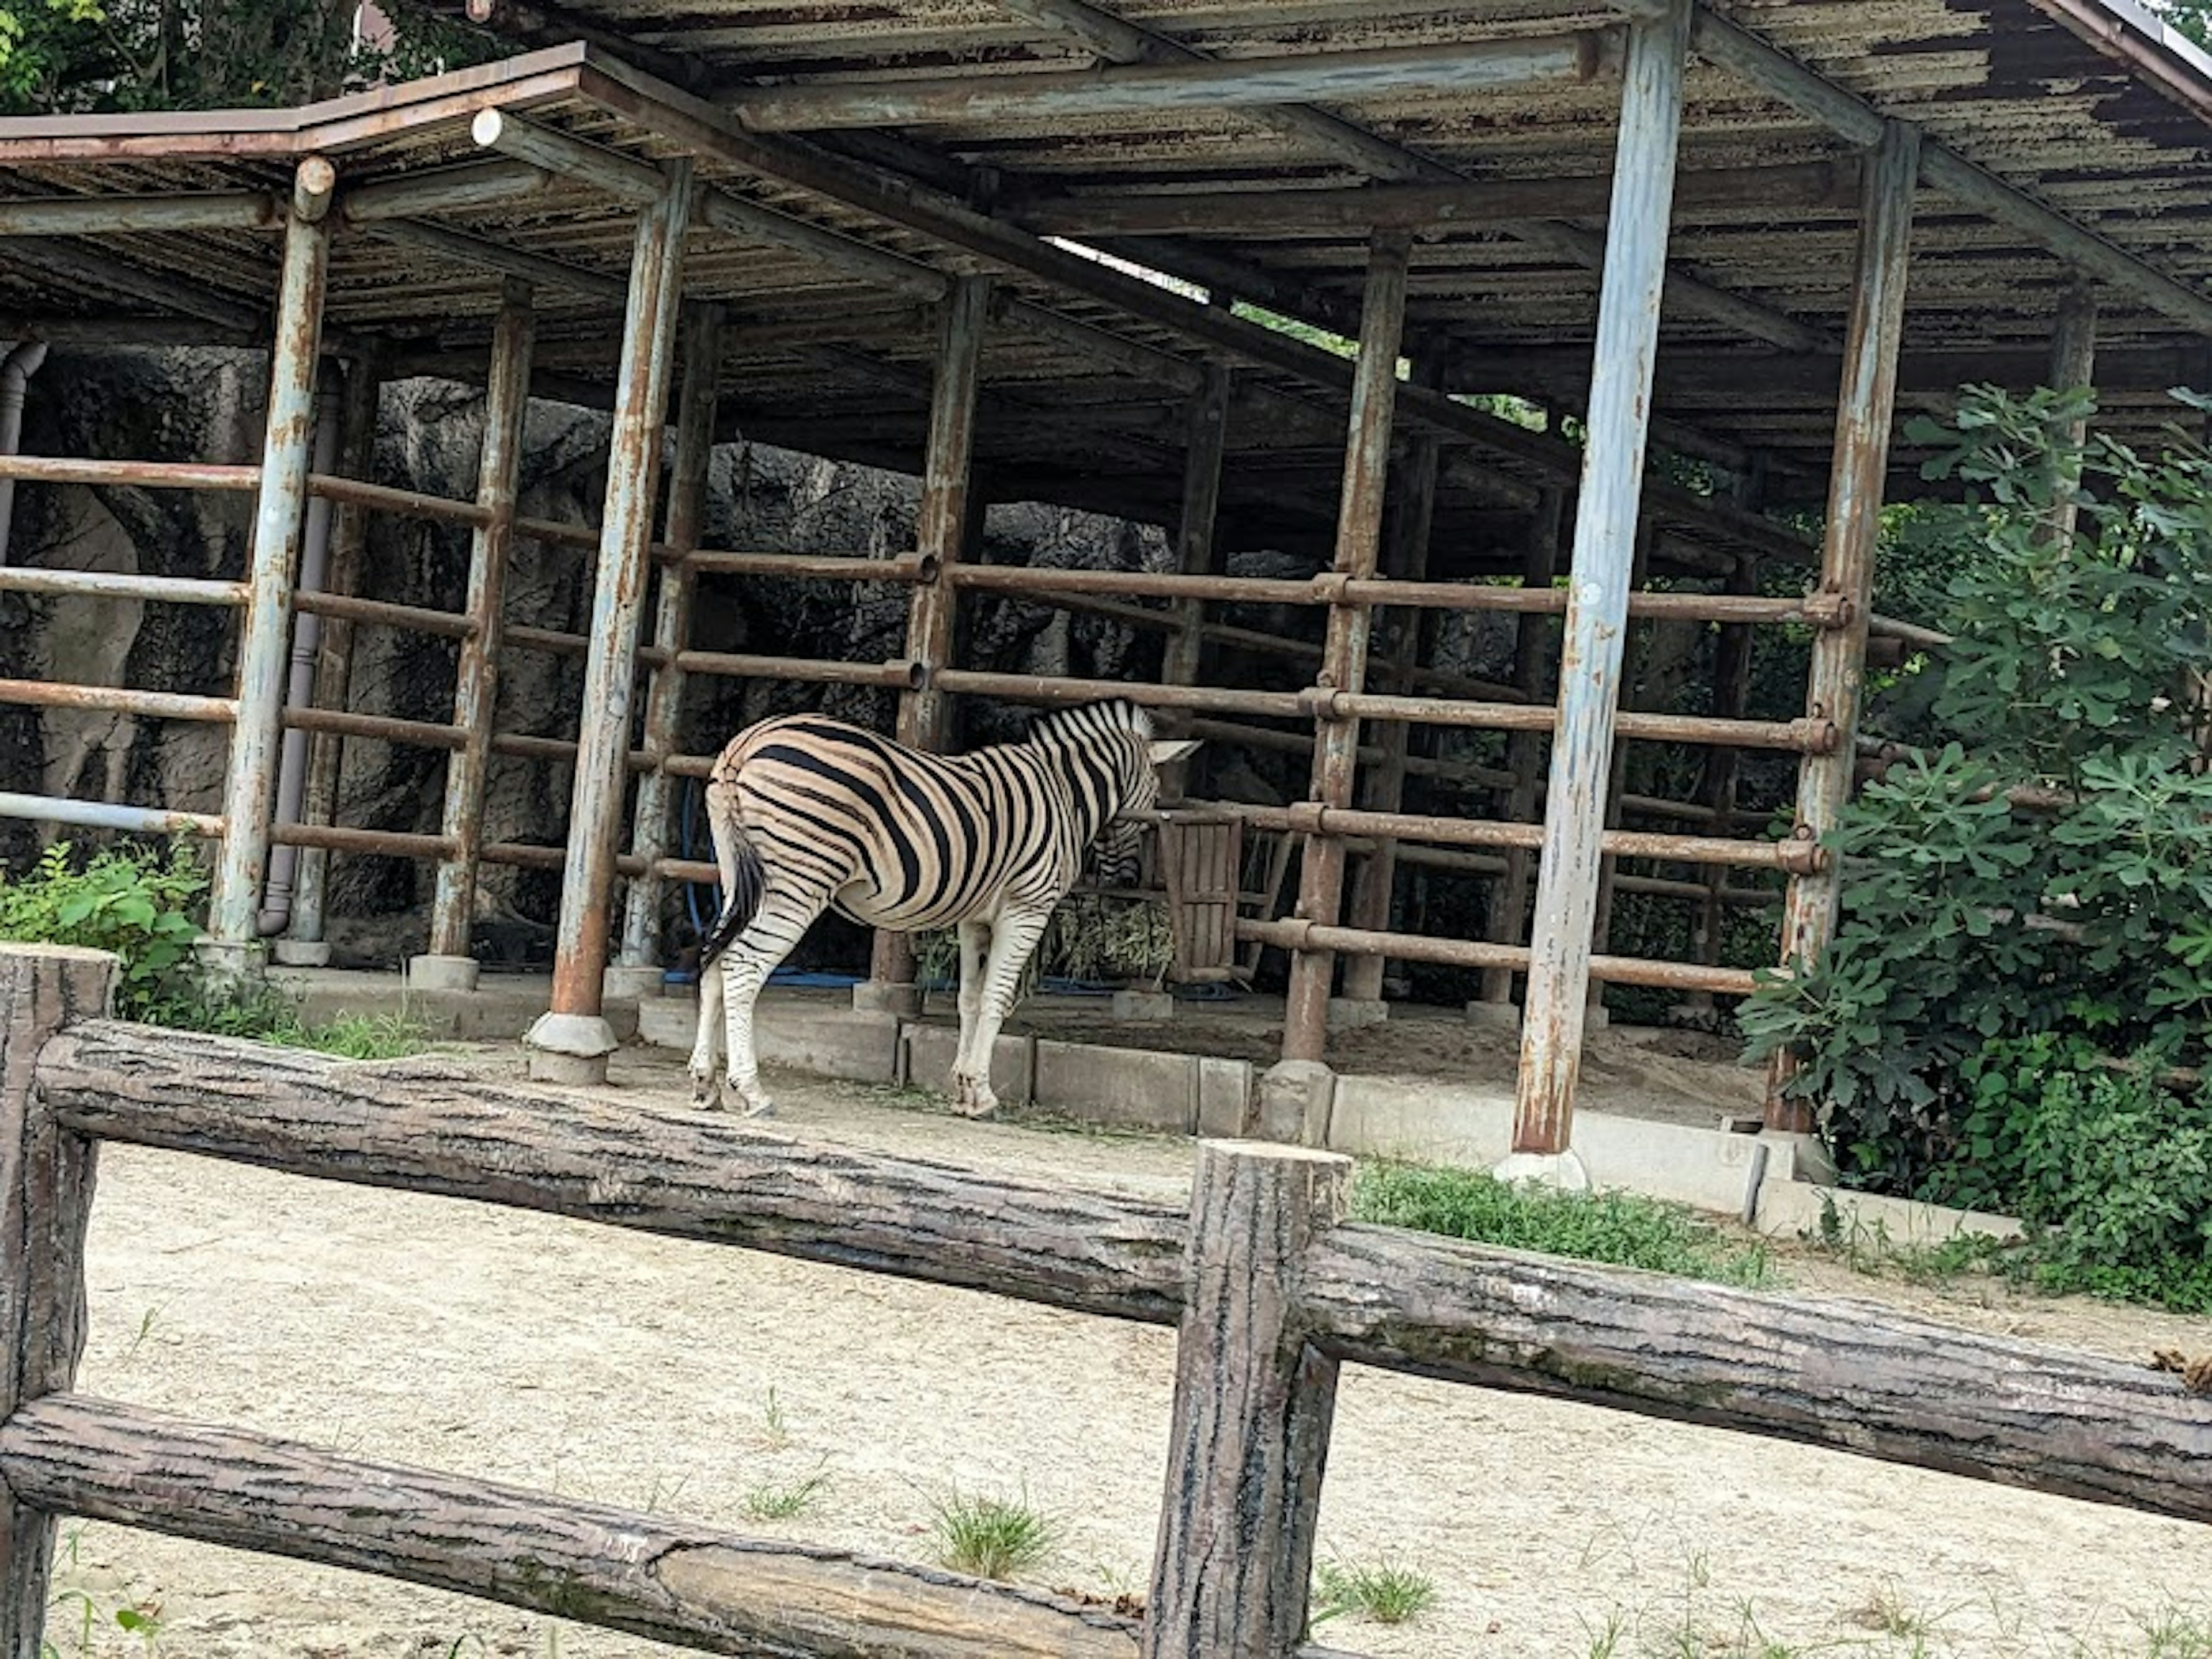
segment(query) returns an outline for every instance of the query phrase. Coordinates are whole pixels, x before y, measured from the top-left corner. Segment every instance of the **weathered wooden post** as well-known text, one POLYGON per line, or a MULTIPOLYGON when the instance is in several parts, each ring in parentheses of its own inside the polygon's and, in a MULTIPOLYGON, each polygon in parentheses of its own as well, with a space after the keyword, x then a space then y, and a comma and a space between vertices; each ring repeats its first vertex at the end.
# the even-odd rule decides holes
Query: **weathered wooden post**
MULTIPOLYGON (((326 965, 331 951, 325 940, 329 849, 303 847, 299 852, 290 923, 286 934, 272 946, 276 960, 290 966, 326 965)), ((383 364, 374 355, 352 359, 342 388, 337 470, 345 477, 368 480, 373 473, 383 364)), ((368 510, 356 501, 335 503, 325 586, 330 593, 356 596, 368 541, 368 510)), ((310 733, 306 780, 300 817, 303 823, 325 827, 335 820, 343 756, 343 735, 331 731, 310 733)), ((312 702, 314 708, 343 710, 348 703, 355 623, 349 618, 325 617, 319 637, 312 702)))
MULTIPOLYGON (((2051 344, 2050 387, 2058 391, 2094 390, 2100 302, 2094 287, 2084 280, 2073 286, 2061 300, 2051 344)), ((2055 500, 2051 532, 2055 543, 2071 541, 2079 516, 2079 480, 2063 481, 2055 500)), ((2077 452, 2087 439, 2087 422, 2085 416, 2060 422, 2052 435, 2055 444, 2077 452)))
POLYGON ((1574 537, 1558 706, 1522 1034, 1511 1172, 1575 1179, 1579 1170, 1569 1158, 1571 1113, 1583 1036, 1597 885, 1631 580, 1641 504, 1692 13, 1691 0, 1673 0, 1662 14, 1641 18, 1631 26, 1602 289, 1588 406, 1588 434, 1574 537))
MULTIPOLYGON (((915 586, 909 614, 908 656, 928 676, 951 665, 957 612, 957 593, 945 573, 958 559, 966 543, 975 423, 991 289, 987 277, 956 278, 944 304, 917 534, 918 553, 938 561, 936 580, 915 586)), ((921 1011, 912 943, 907 935, 878 931, 874 939, 870 979, 853 989, 855 1010, 912 1018, 921 1011)), ((948 693, 926 682, 918 689, 902 692, 896 734, 900 741, 921 749, 941 750, 951 734, 948 693)))
MULTIPOLYGON (((1489 942, 1509 945, 1522 944, 1534 871, 1534 856, 1525 848, 1511 848, 1504 853, 1504 870, 1492 890, 1484 930, 1489 942)), ((1555 487, 1542 490, 1534 512, 1522 570, 1524 588, 1549 589, 1556 576, 1565 516, 1566 492, 1555 487)), ((1542 733, 1516 732, 1507 740, 1506 765, 1512 776, 1503 814, 1505 822, 1534 822, 1541 793, 1544 738, 1542 733)), ((1544 694, 1546 646, 1552 634, 1549 617, 1523 612, 1516 618, 1511 683, 1534 702, 1544 694)), ((1465 1007, 1471 1023, 1512 1029, 1520 1018, 1513 1000, 1514 970, 1502 968, 1483 970, 1479 998, 1465 1007)))
MULTIPOLYGON (((1371 238, 1358 354, 1350 411, 1333 574, 1345 580, 1372 580, 1379 566, 1411 245, 1407 233, 1383 230, 1371 238)), ((1334 951, 1304 948, 1293 953, 1286 1006, 1282 1061, 1268 1073, 1261 1090, 1261 1131, 1271 1139, 1315 1143, 1324 1134, 1334 1085, 1325 1063, 1327 1014, 1334 967, 1334 951)), ((1323 809, 1351 806, 1356 778, 1359 721, 1337 716, 1327 707, 1332 694, 1362 690, 1372 621, 1370 606, 1340 600, 1330 606, 1323 659, 1316 684, 1316 736, 1310 802, 1323 809)), ((1304 838, 1297 916, 1316 925, 1334 926, 1339 921, 1345 857, 1343 838, 1316 830, 1304 838)))
POLYGON ((1338 1362, 1308 1342, 1295 1310, 1299 1264, 1309 1246, 1345 1217, 1352 1161, 1339 1155, 1239 1142, 1201 1142, 1194 1186, 1165 1488, 1140 1659, 1290 1659, 1304 1636, 1315 1543, 1315 1524, 1332 1425, 1338 1362))
POLYGON ((503 631, 507 574, 511 555, 535 331, 531 286, 507 277, 492 340, 476 500, 489 516, 473 530, 465 609, 474 625, 459 652, 453 722, 464 732, 463 746, 449 755, 441 832, 452 848, 437 867, 427 952, 409 963, 409 981, 420 989, 474 990, 480 969, 470 949, 503 631))
POLYGON ((691 161, 679 157, 667 164, 660 194, 641 210, 634 246, 596 580, 556 941, 551 1006, 526 1038, 531 1074, 540 1080, 569 1083, 603 1082, 615 1037, 602 1012, 616 862, 623 821, 636 659, 693 189, 691 161))
MULTIPOLYGON (((1230 402, 1234 383, 1232 369, 1222 362, 1209 362, 1200 392, 1191 401, 1176 544, 1178 572, 1190 576, 1221 574, 1216 523, 1229 434, 1230 402)), ((1168 638, 1163 657, 1162 684, 1193 686, 1202 682, 1205 662, 1205 603, 1190 599, 1175 604, 1176 628, 1168 638)), ((1179 759, 1162 769, 1162 799, 1180 800, 1186 793, 1191 762, 1179 759)), ((1180 735, 1188 732, 1188 716, 1177 714, 1161 720, 1162 731, 1180 735)))
POLYGON ((654 642, 665 655, 652 670, 643 728, 643 745, 651 766, 638 781, 631 846, 647 867, 629 883, 619 962, 623 989, 640 995, 651 989, 663 966, 660 912, 664 884, 652 866, 667 852, 673 783, 666 765, 678 741, 684 674, 675 656, 688 647, 697 574, 690 556, 698 548, 702 534, 720 381, 723 310, 719 305, 700 304, 685 310, 679 354, 684 369, 677 417, 677 443, 667 499, 665 538, 672 560, 661 571, 654 630, 654 642))
MULTIPOLYGON (((105 953, 65 948, 10 945, 0 947, 0 1422, 38 1398, 70 1388, 85 1338, 84 1241, 94 1189, 96 1144, 60 1127, 36 1100, 33 1069, 47 1039, 70 1022, 102 1018, 108 1012, 116 960, 105 953)), ((24 1504, 0 1482, 0 1659, 40 1659, 57 1516, 24 1504)))
POLYGON ((330 240, 329 211, 336 183, 335 169, 322 157, 308 157, 295 170, 283 252, 271 363, 271 384, 247 574, 249 597, 238 645, 238 711, 227 765, 223 835, 213 878, 205 959, 217 975, 235 979, 258 966, 258 915, 268 860, 296 580, 304 535, 311 450, 316 419, 314 386, 319 350, 330 240))
MULTIPOLYGON (((1608 946, 1618 873, 1618 856, 1601 854, 1591 927, 1592 950, 1603 951, 1608 946)), ((1626 708, 1649 652, 1650 625, 1632 623, 1624 641, 1617 706, 1626 708)), ((1604 822, 1607 830, 1624 827, 1627 775, 1627 744, 1616 738, 1608 766, 1604 822)), ((1631 582, 1631 597, 1647 585, 1654 536, 1650 525, 1644 525, 1638 536, 1631 582)), ((1587 983, 1585 1028, 1603 1029, 1609 1021, 1602 1002, 1602 983, 1594 978, 1587 983)))
MULTIPOLYGON (((1399 463, 1401 477, 1395 488, 1381 568, 1391 579, 1419 581, 1427 576, 1442 447, 1437 433, 1418 433, 1406 444, 1399 463)), ((1398 863, 1398 843, 1382 837, 1357 867, 1349 908, 1351 927, 1379 933, 1389 929, 1398 863)), ((1377 740, 1382 757, 1361 779, 1360 802, 1363 810, 1395 813, 1402 809, 1413 726, 1395 720, 1382 726, 1377 740)), ((1389 1010, 1383 990, 1389 958, 1375 954, 1352 958, 1344 968, 1342 999, 1332 1004, 1331 1017, 1343 1028, 1386 1020, 1389 1010)), ((1377 690, 1400 693, 1413 691, 1420 657, 1423 612, 1400 606, 1383 612, 1379 653, 1389 665, 1377 690)), ((1435 359, 1414 370, 1415 383, 1434 389, 1440 382, 1435 359)))
MULTIPOLYGON (((1833 830, 1849 798, 1854 775, 1876 545, 1885 490, 1910 266, 1911 239, 1921 145, 1918 129, 1891 120, 1864 169, 1856 285, 1839 402, 1821 566, 1821 591, 1846 599, 1850 608, 1844 627, 1820 630, 1814 639, 1808 714, 1834 724, 1841 738, 1828 753, 1807 755, 1800 769, 1797 816, 1801 830, 1823 839, 1833 830)), ((1832 858, 1818 872, 1793 876, 1785 901, 1781 960, 1785 966, 1816 963, 1833 937, 1838 914, 1840 870, 1832 858)), ((1785 1050, 1771 1062, 1765 1119, 1769 1130, 1806 1134, 1815 1127, 1812 1110, 1782 1092, 1796 1067, 1785 1050)))

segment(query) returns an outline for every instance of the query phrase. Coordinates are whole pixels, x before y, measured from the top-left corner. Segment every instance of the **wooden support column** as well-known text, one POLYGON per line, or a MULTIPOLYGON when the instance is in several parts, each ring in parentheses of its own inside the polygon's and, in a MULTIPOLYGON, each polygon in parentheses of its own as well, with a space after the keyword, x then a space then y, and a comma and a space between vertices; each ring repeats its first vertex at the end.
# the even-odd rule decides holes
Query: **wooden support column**
POLYGON ((240 637, 237 672, 238 710, 227 765, 223 835, 213 879, 204 959, 219 976, 234 979, 258 968, 258 911, 268 861, 295 586, 304 537, 312 445, 316 421, 314 385, 319 351, 330 241, 329 210, 337 175, 327 160, 313 156, 299 163, 285 237, 271 362, 271 386, 247 572, 249 595, 240 637))
POLYGON ((410 962, 410 983, 424 989, 473 990, 480 969, 471 951, 484 799, 495 724, 507 576, 511 554, 535 332, 532 289, 527 283, 509 276, 502 284, 502 304, 495 325, 483 419, 476 502, 489 516, 473 530, 465 609, 474 629, 459 645, 453 722, 465 734, 462 746, 449 754, 441 832, 454 850, 437 868, 427 953, 410 962))
MULTIPOLYGON (((1504 853, 1504 870, 1492 888, 1485 930, 1488 943, 1522 945, 1535 866, 1534 853, 1516 847, 1504 853)), ((1556 576, 1564 531, 1567 495, 1563 490, 1553 487, 1542 491, 1534 511, 1522 574, 1525 589, 1551 588, 1556 576)), ((1511 779, 1502 817, 1510 823, 1534 822, 1541 794, 1544 736, 1537 732, 1516 732, 1509 735, 1506 755, 1511 779)), ((1512 684, 1534 703, 1545 693, 1546 649, 1552 627, 1550 617, 1524 612, 1516 618, 1512 684)), ((1479 1000, 1467 1006, 1470 1019, 1510 1027, 1517 1019, 1512 996, 1515 971, 1501 968, 1483 970, 1479 1000)))
MULTIPOLYGON (((1393 496, 1382 569, 1392 579, 1418 581, 1426 580, 1441 454, 1441 443, 1435 432, 1424 430, 1411 439, 1401 460, 1401 482, 1393 496)), ((1357 867, 1351 904, 1351 926, 1368 931, 1388 932, 1398 862, 1396 841, 1382 838, 1357 867)), ((1376 740, 1382 756, 1361 780, 1360 805, 1365 810, 1395 813, 1402 807, 1413 726, 1405 721, 1384 724, 1376 740)), ((1413 691, 1422 633, 1420 611, 1398 606, 1382 613, 1380 655, 1389 666, 1375 689, 1396 694, 1413 691)), ((1364 956, 1350 959, 1344 970, 1343 1018, 1361 1023, 1386 1016, 1383 987, 1388 964, 1385 957, 1364 956)), ((1417 383, 1433 386, 1437 377, 1416 373, 1417 383)))
MULTIPOLYGON (((1233 372, 1224 362, 1210 362, 1199 392, 1190 404, 1182 501, 1176 541, 1178 570, 1182 574, 1219 574, 1216 531, 1220 490, 1227 447, 1233 372)), ((1190 686, 1202 683, 1205 665, 1205 603, 1191 599, 1175 605, 1176 629, 1169 636, 1164 655, 1162 678, 1165 684, 1190 686)), ((1180 799, 1186 793, 1191 762, 1179 759, 1162 769, 1162 799, 1180 799)), ((1163 729, 1176 735, 1188 735, 1188 717, 1177 715, 1163 721, 1163 729)))
MULTIPOLYGON (((1379 232, 1371 241, 1358 362, 1352 403, 1334 570, 1353 580, 1372 579, 1378 569, 1411 246, 1407 233, 1379 232)), ((1284 1060, 1316 1065, 1325 1057, 1328 1006, 1335 956, 1328 950, 1301 950, 1293 955, 1285 1030, 1284 1060)), ((1362 690, 1373 612, 1366 605, 1340 602, 1331 606, 1317 690, 1357 692, 1362 690)), ((1357 718, 1318 718, 1310 799, 1325 807, 1347 808, 1352 802, 1359 730, 1357 718)), ((1297 917, 1319 925, 1334 926, 1339 916, 1346 852, 1341 838, 1316 832, 1304 841, 1297 917)))
POLYGON ((1514 1152, 1545 1159, 1566 1154, 1583 1039, 1597 880, 1631 579, 1638 526, 1682 106, 1692 0, 1673 0, 1662 15, 1638 21, 1631 29, 1603 283, 1589 401, 1586 444, 1574 539, 1558 708, 1522 1036, 1514 1152))
POLYGON ((1318 1505, 1333 1418, 1339 1362, 1310 1344, 1296 1310, 1297 1284, 1309 1249, 1345 1218, 1352 1161, 1340 1156, 1241 1143, 1203 1142, 1194 1182, 1167 1477, 1139 1659, 1291 1659, 1304 1636, 1318 1505))
POLYGON ((664 967, 661 931, 662 880, 651 866, 667 852, 675 791, 665 762, 678 750, 684 675, 675 657, 689 645, 697 574, 688 556, 701 543, 719 399, 724 314, 720 306, 702 304, 685 310, 680 351, 684 376, 677 421, 677 443, 666 507, 665 541, 678 560, 661 568, 654 633, 655 642, 666 655, 652 671, 643 727, 643 747, 653 765, 638 781, 631 848, 647 866, 628 884, 620 959, 629 992, 644 994, 664 967))
MULTIPOLYGON (((1618 855, 1602 853, 1600 859, 1596 899, 1592 921, 1593 951, 1608 954, 1610 927, 1618 877, 1618 855)), ((1616 737, 1608 769, 1604 824, 1608 831, 1624 826, 1627 769, 1627 744, 1616 737)), ((1650 623, 1632 622, 1624 644, 1618 702, 1626 710, 1649 647, 1650 623)), ((1655 534, 1647 523, 1638 533, 1631 582, 1632 594, 1646 586, 1655 534)), ((1593 977, 1588 985, 1586 1024, 1602 1028, 1607 1022, 1602 1003, 1602 983, 1593 977)))
MULTIPOLYGON (((947 573, 958 562, 967 540, 975 422, 991 291, 985 276, 956 278, 941 308, 940 331, 917 537, 918 553, 938 561, 936 580, 915 586, 909 616, 908 655, 930 676, 951 665, 958 597, 947 573)), ((913 1018, 921 1012, 913 945, 908 935, 880 931, 875 935, 869 981, 854 988, 855 1008, 913 1018)), ((902 692, 896 732, 899 741, 923 750, 942 750, 950 736, 949 694, 927 681, 919 689, 902 692)))
MULTIPOLYGON (((86 1334, 85 1238, 94 1193, 96 1142, 61 1127, 34 1089, 33 1066, 48 1040, 65 1024, 106 1017, 117 960, 104 953, 61 947, 10 945, 0 949, 0 1423, 44 1395, 67 1390, 74 1378, 86 1334)), ((0 1482, 0 1655, 9 1659, 38 1659, 47 1612, 57 1515, 21 1500, 0 1482)))
MULTIPOLYGON (((1874 565, 1886 479, 1910 266, 1911 237, 1921 146, 1917 128, 1890 121, 1864 173, 1853 309, 1840 397, 1821 565, 1821 591, 1850 602, 1847 625, 1816 633, 1813 647, 1808 714, 1835 724, 1842 737, 1831 753, 1808 756, 1801 765, 1797 815, 1801 832, 1823 839, 1833 830, 1849 796, 1854 775, 1874 565)), ((1838 917, 1841 872, 1832 859, 1823 871, 1791 878, 1785 902, 1781 958, 1784 967, 1816 963, 1833 937, 1838 917)), ((1811 1108, 1782 1094, 1794 1068, 1790 1055, 1778 1052, 1770 1068, 1766 1122, 1771 1130, 1808 1133, 1815 1125, 1811 1108)))
MULTIPOLYGON (((342 393, 337 471, 349 479, 372 480, 383 366, 376 357, 362 356, 348 364, 342 393)), ((276 960, 289 965, 326 965, 331 951, 324 941, 330 850, 320 847, 299 849, 290 923, 286 936, 273 945, 276 960)), ((368 510, 356 500, 335 502, 325 591, 348 598, 356 596, 368 542, 368 510)), ((343 710, 348 704, 355 623, 349 617, 325 617, 319 637, 311 704, 316 709, 343 710)), ((301 822, 325 827, 335 821, 344 737, 335 731, 310 733, 301 822)))
POLYGON ((551 1008, 532 1028, 527 1040, 531 1074, 542 1081, 601 1083, 616 1039, 601 1013, 617 845, 621 836, 636 660, 678 314, 684 245, 693 192, 690 161, 680 158, 667 164, 659 196, 642 209, 635 237, 599 546, 559 918, 551 1008))
MULTIPOLYGON (((2052 336, 2049 386, 2058 391, 2093 390, 2095 385, 2099 305, 2095 289, 2085 282, 2072 287, 2061 301, 2052 336)), ((2063 482, 2057 495, 2051 533, 2057 543, 2070 541, 2078 520, 2078 481, 2077 477, 2063 482)), ((2087 437, 2086 417, 2062 422, 2053 434, 2055 444, 2077 453, 2087 437)))

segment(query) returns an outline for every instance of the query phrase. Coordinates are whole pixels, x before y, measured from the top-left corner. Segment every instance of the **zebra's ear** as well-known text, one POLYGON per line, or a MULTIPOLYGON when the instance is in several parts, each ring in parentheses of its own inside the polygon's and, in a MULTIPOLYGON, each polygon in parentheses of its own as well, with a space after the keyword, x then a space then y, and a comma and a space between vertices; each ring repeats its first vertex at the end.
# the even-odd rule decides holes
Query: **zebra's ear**
POLYGON ((1156 767, 1187 757, 1200 747, 1202 740, 1195 739, 1152 741, 1149 745, 1151 761, 1156 767))

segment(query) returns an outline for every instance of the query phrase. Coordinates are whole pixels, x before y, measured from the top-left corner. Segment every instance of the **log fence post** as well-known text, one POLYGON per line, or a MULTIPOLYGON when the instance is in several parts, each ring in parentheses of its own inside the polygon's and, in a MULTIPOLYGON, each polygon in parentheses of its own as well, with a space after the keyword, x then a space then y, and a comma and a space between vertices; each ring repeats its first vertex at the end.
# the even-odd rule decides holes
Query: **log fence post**
POLYGON ((1305 1632, 1317 1510, 1333 1418, 1339 1362, 1309 1342, 1297 1309, 1300 1266, 1310 1247, 1345 1217, 1352 1161, 1340 1155, 1251 1142, 1201 1142, 1194 1182, 1165 1490, 1139 1659, 1291 1659, 1305 1632))
MULTIPOLYGON (((41 1396, 67 1389, 73 1380, 85 1337, 84 1243, 94 1188, 97 1143, 62 1127, 40 1103, 33 1084, 35 1063, 48 1038, 70 1022, 100 1018, 108 1012, 116 963, 106 953, 67 948, 11 945, 0 948, 0 1424, 41 1396)), ((40 1659, 58 1516, 19 1499, 0 1482, 0 1659, 40 1659)))

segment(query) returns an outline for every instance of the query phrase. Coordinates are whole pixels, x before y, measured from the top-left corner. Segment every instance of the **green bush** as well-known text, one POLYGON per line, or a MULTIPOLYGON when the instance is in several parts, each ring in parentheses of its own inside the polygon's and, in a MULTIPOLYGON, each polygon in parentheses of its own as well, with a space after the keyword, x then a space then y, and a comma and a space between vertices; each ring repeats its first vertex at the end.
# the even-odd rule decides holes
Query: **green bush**
POLYGON ((2049 1063, 2075 1072, 2085 1112, 2103 1086, 2074 1056, 2148 1054, 2158 1066, 2200 1058, 2212 996, 2212 779, 2196 771, 2212 644, 2205 600, 2212 578, 2212 455, 2179 432, 2165 454, 2147 459, 2106 439, 2078 448, 2052 442, 2056 423, 2086 407, 2077 398, 1977 392, 1964 398, 1956 431, 1917 430, 1946 446, 1931 470, 1966 481, 1977 499, 1965 509, 1923 516, 1915 532, 1965 541, 1949 592, 1955 643, 1945 655, 1933 713, 1966 742, 1893 769, 1850 806, 1828 845, 1844 864, 1843 920, 1823 959, 1767 980, 1739 1014, 1754 1060, 1786 1048, 1801 1063, 1791 1092, 1812 1102, 1850 1179, 1885 1191, 1933 1194, 1976 1156, 1966 1127, 1981 1085, 2025 1041, 2050 1038, 2049 1063), (2070 539, 2051 533, 2054 501, 2068 489, 2080 489, 2080 525, 2070 539))
POLYGON ((191 916, 206 896, 206 875, 189 847, 179 842, 161 854, 126 846, 99 850, 79 864, 66 842, 51 845, 27 872, 13 879, 0 871, 0 939, 111 951, 121 959, 117 1012, 125 1018, 169 1024, 185 1023, 202 1000, 198 967, 191 948, 201 930, 191 916))

